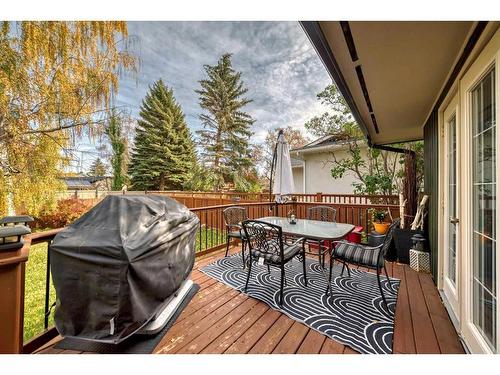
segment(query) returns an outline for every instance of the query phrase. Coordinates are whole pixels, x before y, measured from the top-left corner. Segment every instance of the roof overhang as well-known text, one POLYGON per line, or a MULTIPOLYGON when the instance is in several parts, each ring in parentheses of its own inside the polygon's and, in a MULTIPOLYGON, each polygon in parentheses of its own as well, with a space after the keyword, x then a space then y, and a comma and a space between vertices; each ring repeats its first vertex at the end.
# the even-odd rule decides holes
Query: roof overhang
MULTIPOLYGON (((336 143, 334 144, 330 144, 326 145, 303 148, 294 149, 290 150, 291 157, 298 159, 303 159, 303 155, 312 154, 325 153, 332 152, 348 148, 348 143, 336 143)), ((360 148, 367 147, 366 142, 361 140, 356 142, 360 148)))
POLYGON ((328 71, 342 93, 370 144, 380 145, 423 139, 423 126, 436 103, 471 37, 477 29, 478 22, 467 21, 405 22, 354 21, 348 22, 326 21, 300 22, 328 71))

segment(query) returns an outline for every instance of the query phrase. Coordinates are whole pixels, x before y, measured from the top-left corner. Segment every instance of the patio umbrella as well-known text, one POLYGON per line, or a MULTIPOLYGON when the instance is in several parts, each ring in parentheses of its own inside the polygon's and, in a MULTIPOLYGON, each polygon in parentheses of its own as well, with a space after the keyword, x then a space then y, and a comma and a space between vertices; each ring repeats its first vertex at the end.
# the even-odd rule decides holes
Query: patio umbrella
POLYGON ((284 136, 283 130, 279 130, 277 142, 273 155, 273 159, 271 169, 271 174, 270 189, 275 196, 275 203, 286 203, 289 199, 291 194, 293 194, 294 190, 293 176, 289 151, 289 146, 284 136), (275 176, 273 185, 273 170, 275 176))

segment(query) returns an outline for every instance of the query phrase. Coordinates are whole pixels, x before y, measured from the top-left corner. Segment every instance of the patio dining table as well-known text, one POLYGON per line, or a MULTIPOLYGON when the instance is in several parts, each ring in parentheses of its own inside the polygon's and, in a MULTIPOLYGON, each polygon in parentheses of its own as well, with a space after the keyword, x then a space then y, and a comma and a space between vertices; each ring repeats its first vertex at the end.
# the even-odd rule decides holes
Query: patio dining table
POLYGON ((281 226, 283 234, 297 237, 301 237, 312 240, 325 241, 335 241, 340 240, 354 230, 355 226, 350 224, 315 220, 303 219, 297 219, 296 224, 291 224, 287 218, 271 216, 255 219, 276 225, 281 226))

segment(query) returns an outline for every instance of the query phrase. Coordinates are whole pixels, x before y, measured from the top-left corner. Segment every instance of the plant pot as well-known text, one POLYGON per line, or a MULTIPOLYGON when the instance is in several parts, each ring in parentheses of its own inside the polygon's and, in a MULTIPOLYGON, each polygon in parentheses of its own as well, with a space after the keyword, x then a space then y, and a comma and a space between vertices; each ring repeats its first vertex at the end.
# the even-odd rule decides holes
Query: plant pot
POLYGON ((380 234, 386 234, 390 225, 390 223, 384 223, 386 222, 379 223, 375 222, 373 223, 375 231, 380 234))

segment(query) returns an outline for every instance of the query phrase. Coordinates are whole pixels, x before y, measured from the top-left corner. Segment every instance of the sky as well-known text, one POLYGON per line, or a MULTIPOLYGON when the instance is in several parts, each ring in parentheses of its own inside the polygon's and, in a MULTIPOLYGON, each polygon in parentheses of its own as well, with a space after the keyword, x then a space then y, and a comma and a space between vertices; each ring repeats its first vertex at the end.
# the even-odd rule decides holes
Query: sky
MULTIPOLYGON (((268 129, 290 126, 301 129, 307 120, 326 111, 316 98, 317 94, 332 81, 298 22, 127 22, 130 41, 129 50, 139 57, 139 68, 137 74, 127 73, 120 77, 119 89, 115 104, 125 109, 134 117, 138 117, 141 102, 151 84, 161 78, 165 84, 173 89, 174 95, 184 111, 187 123, 196 139, 196 130, 200 130, 202 126, 198 117, 201 112, 195 90, 200 87, 198 81, 204 78, 204 64, 215 65, 223 53, 231 53, 233 68, 242 72, 242 79, 248 90, 246 97, 253 100, 245 109, 254 119, 252 143, 262 142, 268 129)), ((81 140, 76 149, 91 152, 83 155, 83 167, 87 168, 96 157, 94 142, 81 140)))

